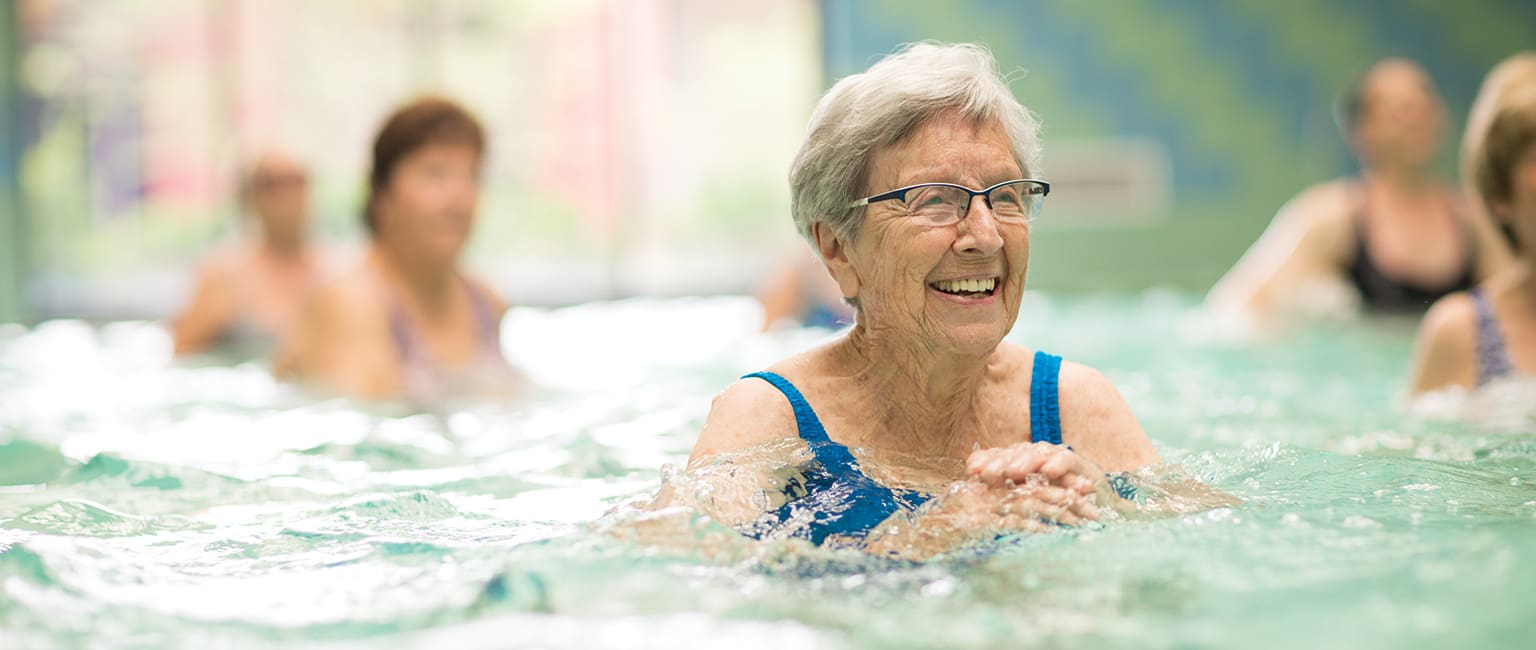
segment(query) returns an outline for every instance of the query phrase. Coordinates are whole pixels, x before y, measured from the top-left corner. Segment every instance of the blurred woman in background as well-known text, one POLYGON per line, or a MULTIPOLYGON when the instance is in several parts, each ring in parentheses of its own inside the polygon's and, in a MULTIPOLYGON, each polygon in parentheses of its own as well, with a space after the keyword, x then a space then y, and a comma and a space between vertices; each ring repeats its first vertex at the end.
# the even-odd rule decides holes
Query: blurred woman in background
POLYGON ((1512 226, 1492 215, 1486 201, 1476 185, 1477 172, 1476 168, 1483 155, 1482 147, 1495 111, 1506 103, 1509 92, 1536 77, 1536 52, 1525 52, 1509 57, 1492 68, 1484 80, 1469 112, 1461 146, 1460 159, 1460 172, 1468 196, 1476 196, 1480 199, 1472 202, 1472 207, 1484 219, 1490 220, 1501 228, 1510 246, 1517 246, 1512 226))
POLYGON ((275 151, 259 155, 241 177, 239 196, 242 206, 250 212, 255 235, 211 255, 199 275, 194 293, 184 311, 174 320, 173 331, 176 355, 184 355, 213 350, 251 358, 262 358, 271 354, 279 337, 293 324, 306 294, 320 278, 321 263, 308 241, 308 186, 306 170, 290 156, 275 151))
POLYGON ((764 310, 763 331, 795 326, 829 329, 837 329, 852 323, 854 318, 853 310, 843 299, 837 287, 819 258, 807 249, 799 248, 769 277, 756 296, 764 310))
POLYGON ((449 395, 500 391, 513 383, 512 371, 502 356, 498 324, 507 306, 484 284, 467 276, 460 268, 460 256, 472 230, 480 192, 480 175, 487 142, 481 125, 467 110, 446 99, 426 98, 404 105, 390 116, 374 140, 364 221, 372 239, 360 265, 320 289, 306 306, 298 327, 280 354, 277 370, 344 394, 368 398, 402 397, 431 403, 449 395))
POLYGON ((1446 110, 1430 78, 1417 64, 1403 59, 1388 59, 1375 64, 1355 83, 1339 104, 1339 122, 1362 167, 1359 178, 1334 180, 1308 189, 1284 205, 1262 237, 1211 291, 1208 302, 1219 309, 1235 310, 1260 320, 1289 315, 1333 315, 1361 310, 1373 313, 1420 313, 1442 295, 1467 289, 1509 263, 1509 250, 1490 223, 1465 209, 1452 185, 1438 177, 1431 166, 1442 142, 1446 110))
POLYGON ((1471 168, 1479 197, 1492 215, 1513 233, 1519 253, 1516 264, 1469 292, 1453 294, 1437 302, 1422 323, 1413 369, 1412 390, 1417 393, 1452 387, 1479 388, 1497 380, 1520 376, 1536 376, 1536 64, 1536 55, 1525 55, 1525 62, 1497 67, 1481 91, 1478 105, 1488 108, 1484 130, 1468 138, 1476 143, 1471 168))

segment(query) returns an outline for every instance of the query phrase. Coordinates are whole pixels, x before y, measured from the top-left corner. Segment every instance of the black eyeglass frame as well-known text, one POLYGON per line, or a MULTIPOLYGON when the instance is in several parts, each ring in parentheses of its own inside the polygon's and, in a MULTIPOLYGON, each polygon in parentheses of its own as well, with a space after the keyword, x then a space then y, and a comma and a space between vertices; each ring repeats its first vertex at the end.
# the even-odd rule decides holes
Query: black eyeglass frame
POLYGON ((969 196, 957 220, 963 220, 968 214, 971 204, 977 196, 983 197, 989 209, 993 209, 991 192, 1008 185, 1020 183, 1028 184, 1026 195, 1040 195, 1042 200, 1050 193, 1050 183, 1042 180, 1025 178, 1004 181, 980 190, 975 190, 958 184, 939 182, 921 183, 899 188, 880 194, 861 199, 852 203, 847 207, 851 209, 866 206, 873 203, 891 200, 899 200, 904 202, 908 193, 913 190, 926 187, 948 187, 964 190, 969 196))

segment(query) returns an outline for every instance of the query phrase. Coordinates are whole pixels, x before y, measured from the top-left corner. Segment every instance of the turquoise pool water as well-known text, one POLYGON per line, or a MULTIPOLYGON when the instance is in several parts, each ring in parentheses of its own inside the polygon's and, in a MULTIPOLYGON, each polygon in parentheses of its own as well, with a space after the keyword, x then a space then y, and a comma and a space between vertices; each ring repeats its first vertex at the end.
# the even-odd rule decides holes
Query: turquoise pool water
POLYGON ((1536 425, 1494 433, 1453 422, 1410 418, 1396 407, 1413 334, 1411 322, 1332 324, 1264 344, 1242 343, 1200 313, 1187 295, 1150 295, 1065 299, 1030 296, 1013 338, 1098 367, 1118 383, 1165 457, 1200 479, 1247 500, 1241 507, 1036 536, 1002 552, 910 566, 882 565, 851 554, 747 543, 699 515, 649 518, 624 505, 646 498, 660 486, 663 466, 685 459, 713 394, 735 377, 817 341, 814 331, 758 335, 752 303, 737 299, 634 301, 512 314, 505 327, 509 350, 544 388, 522 403, 459 403, 428 413, 307 398, 254 365, 173 366, 164 329, 156 324, 51 322, 32 329, 0 326, 0 647, 547 647, 562 648, 1209 647, 1531 647, 1536 629, 1536 425))

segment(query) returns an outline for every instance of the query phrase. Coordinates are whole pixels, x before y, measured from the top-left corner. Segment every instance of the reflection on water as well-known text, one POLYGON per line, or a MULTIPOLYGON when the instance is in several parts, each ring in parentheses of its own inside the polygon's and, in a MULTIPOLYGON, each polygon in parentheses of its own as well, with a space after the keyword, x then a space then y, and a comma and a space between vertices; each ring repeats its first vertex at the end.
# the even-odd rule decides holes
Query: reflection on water
POLYGON ((1030 295, 1014 338, 1103 369, 1119 385, 1165 456, 1190 475, 1246 500, 1242 506, 1026 536, 1008 547, 921 563, 896 563, 789 542, 754 544, 692 507, 642 509, 661 484, 660 467, 683 464, 713 394, 737 377, 815 342, 823 334, 801 331, 762 335, 750 300, 633 301, 550 311, 518 310, 504 324, 507 351, 542 387, 524 402, 451 404, 432 412, 312 398, 270 379, 262 365, 173 366, 166 332, 152 323, 0 327, 0 624, 9 647, 101 644, 164 647, 315 645, 327 646, 616 647, 987 647, 1025 645, 1103 647, 1288 646, 1316 638, 1350 646, 1517 646, 1536 632, 1528 614, 1536 580, 1536 426, 1494 432, 1442 419, 1410 419, 1396 409, 1413 328, 1340 325, 1257 347, 1234 342, 1177 294, 1062 300, 1030 295))

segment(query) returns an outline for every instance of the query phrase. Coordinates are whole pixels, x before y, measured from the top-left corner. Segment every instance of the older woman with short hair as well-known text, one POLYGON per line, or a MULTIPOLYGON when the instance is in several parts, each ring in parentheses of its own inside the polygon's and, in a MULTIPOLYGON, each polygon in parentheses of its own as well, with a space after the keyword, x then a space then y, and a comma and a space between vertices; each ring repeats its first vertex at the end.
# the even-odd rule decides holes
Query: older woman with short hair
POLYGON ((1011 94, 988 51, 976 45, 913 44, 837 84, 820 101, 790 175, 793 217, 856 312, 855 326, 835 340, 742 378, 717 396, 689 463, 697 473, 730 466, 731 489, 714 489, 704 501, 706 511, 756 538, 786 538, 900 554, 940 552, 963 541, 1096 519, 1101 505, 1119 502, 1105 472, 1135 470, 1161 461, 1116 387, 1091 368, 1003 341, 1017 319, 1029 260, 1030 226, 1050 188, 1035 178, 1039 155, 1036 119, 1011 94))

